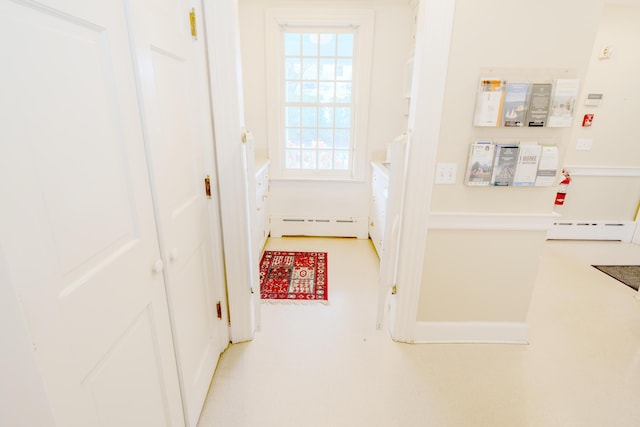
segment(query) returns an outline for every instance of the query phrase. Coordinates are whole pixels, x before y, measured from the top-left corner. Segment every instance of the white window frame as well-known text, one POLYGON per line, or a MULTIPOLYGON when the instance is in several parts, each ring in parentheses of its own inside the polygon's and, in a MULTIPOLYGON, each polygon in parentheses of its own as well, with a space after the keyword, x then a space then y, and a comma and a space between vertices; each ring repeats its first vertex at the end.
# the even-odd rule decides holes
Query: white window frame
POLYGON ((268 9, 265 15, 265 34, 268 144, 271 179, 347 180, 352 181, 361 181, 365 179, 367 148, 367 138, 373 38, 374 14, 371 10, 321 9, 268 9), (347 170, 322 170, 286 169, 284 162, 284 56, 282 39, 284 30, 298 28, 302 31, 308 29, 325 29, 329 32, 336 28, 351 28, 356 30, 354 49, 354 72, 352 86, 352 93, 354 109, 352 130, 351 167, 347 170))

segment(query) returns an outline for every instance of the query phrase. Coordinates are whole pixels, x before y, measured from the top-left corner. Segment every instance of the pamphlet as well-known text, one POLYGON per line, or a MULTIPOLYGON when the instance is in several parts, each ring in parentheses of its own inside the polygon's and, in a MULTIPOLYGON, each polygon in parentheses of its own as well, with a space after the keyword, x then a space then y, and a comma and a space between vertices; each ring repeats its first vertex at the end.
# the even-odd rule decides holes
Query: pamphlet
POLYGON ((550 186, 554 185, 558 167, 558 150, 556 146, 542 146, 540 158, 535 184, 535 186, 550 186))
POLYGON ((520 142, 519 148, 518 161, 512 185, 515 186, 534 186, 536 181, 539 159, 540 161, 541 147, 535 140, 531 142, 520 142))
POLYGON ((500 79, 483 79, 481 81, 477 96, 473 124, 475 126, 494 127, 499 125, 501 114, 502 101, 503 97, 502 82, 500 79))
POLYGON ((579 79, 558 79, 555 83, 550 112, 547 126, 552 127, 570 127, 572 122, 573 114, 576 100, 578 95, 579 85, 579 79))
POLYGON ((502 124, 505 127, 520 127, 524 126, 529 92, 529 83, 507 83, 505 87, 505 91, 503 107, 502 124))
POLYGON ((535 83, 531 85, 531 92, 529 106, 527 111, 526 120, 527 126, 532 127, 544 127, 546 124, 549 111, 549 107, 551 98, 552 84, 548 83, 535 83))
POLYGON ((490 183, 491 185, 500 186, 508 186, 512 184, 518 160, 518 145, 512 144, 497 144, 495 150, 493 171, 490 183))
POLYGON ((492 173, 492 168, 494 157, 494 153, 495 145, 490 141, 476 141, 470 146, 470 150, 466 176, 466 184, 472 186, 488 186, 490 182, 492 173))

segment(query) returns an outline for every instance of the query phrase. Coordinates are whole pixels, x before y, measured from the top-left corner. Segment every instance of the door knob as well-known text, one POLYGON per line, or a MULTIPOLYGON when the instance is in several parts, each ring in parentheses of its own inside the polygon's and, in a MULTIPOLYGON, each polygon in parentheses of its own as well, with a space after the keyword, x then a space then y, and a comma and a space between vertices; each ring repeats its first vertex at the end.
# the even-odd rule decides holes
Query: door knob
POLYGON ((159 259, 155 261, 153 265, 153 272, 156 273, 161 273, 163 270, 164 265, 161 259, 159 259))

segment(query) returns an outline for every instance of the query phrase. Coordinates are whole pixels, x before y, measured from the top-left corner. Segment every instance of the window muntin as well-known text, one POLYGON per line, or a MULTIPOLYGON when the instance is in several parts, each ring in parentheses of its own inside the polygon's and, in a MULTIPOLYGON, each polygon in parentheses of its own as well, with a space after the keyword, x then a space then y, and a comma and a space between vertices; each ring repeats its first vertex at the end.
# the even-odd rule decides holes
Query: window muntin
POLYGON ((324 29, 320 31, 305 31, 298 29, 283 32, 284 74, 284 124, 284 158, 283 165, 286 170, 312 170, 341 172, 350 171, 353 167, 353 122, 354 113, 353 77, 355 32, 348 30, 338 30, 324 29))

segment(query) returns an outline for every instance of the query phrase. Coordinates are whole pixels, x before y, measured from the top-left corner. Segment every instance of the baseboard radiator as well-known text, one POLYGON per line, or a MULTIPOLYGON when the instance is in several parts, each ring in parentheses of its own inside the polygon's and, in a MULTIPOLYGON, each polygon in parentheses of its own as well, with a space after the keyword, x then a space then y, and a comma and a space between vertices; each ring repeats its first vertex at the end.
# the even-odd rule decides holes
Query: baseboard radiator
POLYGON ((307 217, 285 216, 271 216, 271 237, 294 236, 344 237, 353 237, 361 239, 368 239, 368 217, 348 217, 344 218, 330 217, 307 217))
POLYGON ((554 223, 548 232, 547 239, 568 240, 606 240, 627 242, 631 242, 635 229, 635 221, 590 221, 562 220, 554 223))

